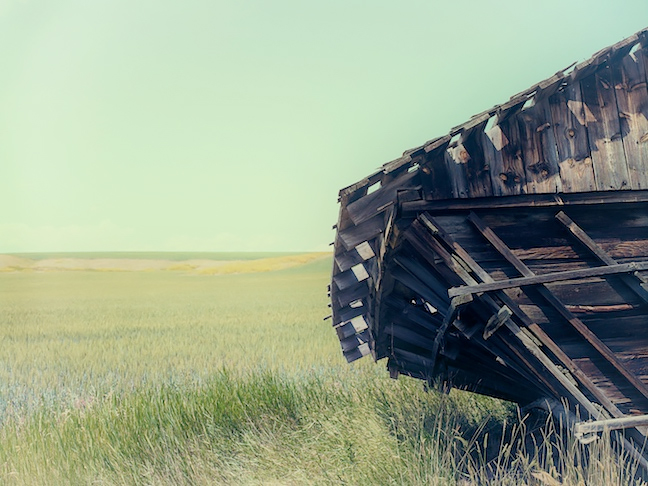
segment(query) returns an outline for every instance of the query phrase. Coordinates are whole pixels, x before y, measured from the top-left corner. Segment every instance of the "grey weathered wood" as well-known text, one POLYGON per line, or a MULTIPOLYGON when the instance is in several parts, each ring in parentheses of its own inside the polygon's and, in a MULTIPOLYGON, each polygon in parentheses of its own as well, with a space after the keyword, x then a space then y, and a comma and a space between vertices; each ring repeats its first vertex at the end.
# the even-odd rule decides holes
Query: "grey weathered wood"
POLYGON ((483 337, 485 340, 491 337, 513 314, 511 310, 507 306, 503 306, 500 310, 489 319, 484 328, 483 337))
POLYGON ((543 284, 554 282, 572 280, 598 276, 611 275, 646 270, 648 270, 648 262, 631 262, 631 263, 611 265, 591 268, 556 272, 548 274, 538 275, 508 279, 486 284, 479 284, 471 286, 454 287, 448 290, 448 295, 452 298, 463 295, 502 290, 512 288, 543 284))
POLYGON ((351 250, 364 241, 370 241, 384 231, 385 227, 385 214, 382 212, 356 226, 351 226, 343 230, 338 230, 338 236, 346 249, 351 250))
MULTIPOLYGON (((505 321, 505 325, 528 351, 535 357, 536 357, 545 368, 568 392, 577 401, 590 413, 595 417, 605 417, 582 393, 576 386, 572 384, 558 368, 543 352, 529 336, 527 336, 510 318, 505 321)), ((460 253, 459 257, 466 256, 463 264, 470 268, 484 281, 492 281, 492 278, 480 268, 478 264, 472 260, 465 250, 448 235, 444 233, 438 224, 430 218, 426 218, 429 224, 432 228, 436 228, 437 232, 447 243, 460 253)), ((490 306, 493 311, 499 311, 500 308, 487 294, 481 297, 490 306)), ((465 273, 464 281, 469 285, 473 285, 478 282, 469 275, 465 273)), ((527 362, 531 371, 537 372, 537 370, 527 362)), ((522 356, 518 352, 518 356, 526 361, 522 356)), ((540 378, 542 382, 545 378, 540 378)))
POLYGON ((517 116, 512 116, 501 123, 500 128, 504 137, 507 142, 501 149, 502 161, 502 167, 491 168, 491 179, 493 183, 493 193, 496 195, 515 195, 523 193, 526 186, 526 178, 524 156, 521 143, 521 136, 518 124, 517 116))
POLYGON ((369 295, 370 290, 368 284, 367 280, 364 281, 350 287, 340 291, 336 291, 333 296, 339 306, 340 307, 344 307, 356 300, 361 299, 369 295))
POLYGON ((481 141, 481 134, 486 123, 485 122, 462 134, 461 143, 469 157, 465 164, 467 186, 468 190, 468 196, 472 198, 479 197, 488 197, 493 195, 490 174, 490 169, 484 157, 481 141))
POLYGON ((447 164, 445 158, 446 149, 448 144, 446 143, 429 152, 425 152, 420 158, 419 164, 420 178, 424 198, 430 200, 446 199, 454 197, 452 186, 452 182, 454 177, 450 170, 451 169, 447 164))
POLYGON ((624 191, 603 193, 599 192, 575 194, 545 194, 523 195, 518 196, 476 199, 437 201, 422 201, 406 202, 401 205, 402 210, 411 213, 419 213, 429 211, 443 211, 511 208, 547 207, 560 206, 570 206, 624 203, 648 202, 648 190, 640 191, 624 191))
POLYGON ((548 100, 545 99, 535 105, 521 112, 517 117, 520 131, 520 141, 526 173, 526 187, 524 192, 529 194, 540 193, 554 193, 562 191, 562 183, 560 176, 555 135, 551 122, 551 115, 548 100))
POLYGON ((574 425, 574 431, 577 438, 585 434, 600 432, 606 430, 614 430, 630 428, 644 426, 642 427, 648 426, 648 415, 639 415, 637 416, 631 416, 627 417, 587 422, 579 422, 574 425))
POLYGON ((472 301, 472 296, 462 296, 452 300, 450 306, 438 331, 434 341, 431 353, 432 369, 434 369, 439 349, 445 337, 445 334, 454 321, 461 306, 465 305, 472 301))
POLYGON ((569 85, 549 98, 550 108, 559 158, 560 175, 564 192, 581 192, 592 191, 596 189, 594 174, 585 124, 585 112, 582 106, 582 98, 579 84, 569 85))
MULTIPOLYGON (((491 130, 481 132, 481 144, 485 160, 490 169, 491 184, 493 188, 493 195, 500 196, 503 194, 502 189, 505 189, 503 182, 498 175, 504 172, 504 164, 502 148, 508 144, 508 140, 499 125, 495 125, 491 130)), ((507 191, 504 195, 509 195, 507 191)))
POLYGON ((629 178, 625 153, 622 140, 614 85, 609 67, 606 65, 596 73, 582 80, 581 85, 584 115, 596 183, 597 190, 601 191, 630 189, 629 178))
POLYGON ((648 189, 648 92, 645 68, 646 57, 643 50, 639 49, 634 55, 627 55, 621 61, 611 66, 613 83, 616 90, 616 97, 620 120, 620 127, 627 161, 629 181, 632 189, 648 189))
POLYGON ((382 186, 374 192, 367 194, 361 198, 349 204, 347 209, 354 224, 358 225, 374 217, 379 213, 383 211, 396 202, 397 191, 413 187, 419 184, 418 177, 418 172, 406 173, 397 179, 382 186))
POLYGON ((443 158, 450 178, 449 185, 451 189, 452 198, 468 198, 468 188, 466 172, 466 164, 469 158, 469 154, 462 145, 452 147, 448 147, 443 153, 443 158))

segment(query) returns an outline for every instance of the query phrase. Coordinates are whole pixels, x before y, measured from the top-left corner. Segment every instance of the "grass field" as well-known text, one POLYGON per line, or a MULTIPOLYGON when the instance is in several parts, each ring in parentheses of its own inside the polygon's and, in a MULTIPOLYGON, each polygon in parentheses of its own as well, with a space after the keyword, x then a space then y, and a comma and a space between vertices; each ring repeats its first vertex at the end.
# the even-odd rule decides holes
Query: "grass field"
MULTIPOLYGON (((529 484, 623 484, 631 478, 631 465, 616 463, 605 440, 592 446, 590 466, 581 466, 581 448, 567 437, 557 457, 542 456, 540 449, 531 454, 520 449, 523 425, 508 427, 505 444, 495 442, 506 423, 518 424, 511 405, 456 390, 447 395, 424 391, 421 382, 405 378, 390 381, 383 365, 364 360, 349 366, 342 357, 334 331, 321 319, 328 313, 326 292, 331 266, 330 256, 262 255, 221 257, 242 266, 229 272, 208 275, 183 266, 171 271, 36 271, 21 268, 0 273, 0 484, 529 484), (499 449, 498 462, 485 464, 485 443, 499 449), (280 270, 261 261, 290 258, 291 267, 280 270)), ((164 258, 178 262, 193 259, 193 254, 164 258)))

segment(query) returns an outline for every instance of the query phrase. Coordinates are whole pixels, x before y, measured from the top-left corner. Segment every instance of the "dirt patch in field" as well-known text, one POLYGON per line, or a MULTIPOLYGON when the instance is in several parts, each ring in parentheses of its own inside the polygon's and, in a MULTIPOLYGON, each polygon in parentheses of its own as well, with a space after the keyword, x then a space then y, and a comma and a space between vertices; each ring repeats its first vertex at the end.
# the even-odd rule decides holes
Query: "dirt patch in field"
POLYGON ((10 255, 4 255, 0 254, 0 271, 10 271, 22 269, 26 268, 30 268, 33 264, 33 260, 28 259, 14 256, 10 255))
POLYGON ((0 255, 0 272, 17 272, 26 271, 39 272, 62 271, 158 271, 177 271, 207 275, 241 273, 254 273, 278 270, 306 264, 330 256, 328 253, 308 253, 304 254, 257 259, 253 260, 229 260, 225 261, 202 259, 191 259, 179 261, 160 259, 142 259, 94 258, 90 259, 78 258, 57 258, 34 260, 8 255, 0 255))

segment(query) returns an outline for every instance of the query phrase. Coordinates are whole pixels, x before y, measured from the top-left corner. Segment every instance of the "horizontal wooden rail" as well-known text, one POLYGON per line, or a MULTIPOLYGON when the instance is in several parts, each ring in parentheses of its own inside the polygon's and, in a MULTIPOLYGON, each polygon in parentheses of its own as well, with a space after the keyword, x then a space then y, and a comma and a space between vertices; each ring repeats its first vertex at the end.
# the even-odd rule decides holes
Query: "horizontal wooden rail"
POLYGON ((636 416, 627 416, 627 417, 576 423, 574 426, 574 432, 577 438, 578 437, 591 433, 604 431, 605 430, 616 430, 644 426, 648 426, 648 415, 638 415, 636 416))
POLYGON ((648 202, 648 190, 636 190, 630 191, 625 190, 619 191, 580 193, 539 194, 457 199, 412 201, 401 202, 401 209, 406 213, 412 212, 417 213, 455 210, 462 211, 468 211, 480 209, 494 209, 567 206, 610 204, 631 204, 648 202))
POLYGON ((648 262, 632 262, 624 264, 610 265, 598 267, 565 271, 527 277, 521 277, 492 282, 466 286, 455 287, 448 289, 448 296, 451 298, 463 295, 488 292, 526 286, 586 278, 591 277, 633 272, 636 271, 648 270, 648 262))

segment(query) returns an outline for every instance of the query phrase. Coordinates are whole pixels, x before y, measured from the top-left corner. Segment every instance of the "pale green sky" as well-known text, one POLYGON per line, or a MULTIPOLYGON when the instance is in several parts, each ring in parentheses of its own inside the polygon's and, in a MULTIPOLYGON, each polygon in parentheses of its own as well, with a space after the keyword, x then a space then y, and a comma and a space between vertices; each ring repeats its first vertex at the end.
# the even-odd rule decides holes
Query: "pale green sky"
POLYGON ((219 251, 238 250, 293 251, 327 249, 334 236, 331 227, 337 220, 337 192, 408 149, 434 137, 568 65, 648 26, 647 0, 439 1, 333 1, 105 0, 0 0, 0 252, 59 251, 219 251))

